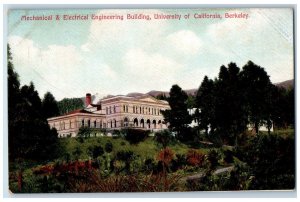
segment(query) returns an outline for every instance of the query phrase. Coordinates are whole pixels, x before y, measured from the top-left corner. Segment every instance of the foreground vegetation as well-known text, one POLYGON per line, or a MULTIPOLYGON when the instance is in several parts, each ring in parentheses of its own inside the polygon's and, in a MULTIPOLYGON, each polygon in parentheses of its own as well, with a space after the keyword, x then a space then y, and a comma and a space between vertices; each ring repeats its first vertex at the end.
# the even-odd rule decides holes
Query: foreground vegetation
POLYGON ((48 162, 37 162, 29 164, 17 162, 11 162, 10 169, 10 188, 13 193, 70 192, 101 192, 166 191, 190 191, 213 190, 226 190, 293 189, 295 185, 295 150, 293 130, 288 130, 277 133, 254 135, 247 133, 240 135, 238 140, 239 146, 235 148, 226 146, 218 147, 199 143, 198 147, 188 144, 184 144, 177 141, 171 141, 167 147, 162 146, 154 137, 148 137, 136 144, 132 144, 123 137, 94 137, 86 138, 82 141, 77 138, 68 138, 60 139, 60 144, 64 146, 64 151, 59 158, 48 162), (220 168, 232 168, 223 172, 217 173, 220 168), (17 164, 23 166, 16 168, 17 164))

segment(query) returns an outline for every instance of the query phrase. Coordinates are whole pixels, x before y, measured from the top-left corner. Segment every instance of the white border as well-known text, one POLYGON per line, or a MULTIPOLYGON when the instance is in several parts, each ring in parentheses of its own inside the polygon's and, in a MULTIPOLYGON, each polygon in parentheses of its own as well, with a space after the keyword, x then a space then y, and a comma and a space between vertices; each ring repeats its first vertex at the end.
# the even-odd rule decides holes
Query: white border
MULTIPOLYGON (((259 0, 231 2, 226 4, 221 0, 202 0, 200 5, 198 1, 190 0, 182 1, 184 0, 172 1, 172 5, 166 4, 170 2, 166 0, 146 0, 142 2, 137 0, 133 0, 126 4, 121 0, 104 0, 100 2, 96 0, 72 0, 72 4, 66 4, 60 0, 47 0, 43 5, 32 5, 42 3, 38 0, 27 0, 25 4, 23 0, 3 0, 0 16, 0 26, 4 28, 5 22, 5 11, 8 7, 23 8, 77 8, 85 7, 86 8, 100 7, 109 8, 114 7, 133 8, 165 7, 172 8, 177 7, 181 8, 183 7, 190 8, 198 6, 205 7, 262 7, 281 7, 288 4, 293 4, 297 6, 298 1, 292 0, 281 1, 276 5, 274 1, 270 0, 259 1, 259 0), (239 5, 234 5, 234 3, 239 3, 239 5), (94 5, 100 3, 103 5, 94 5), (3 5, 5 4, 12 4, 10 5, 3 5)), ((290 193, 292 192, 264 191, 244 191, 240 192, 203 192, 163 193, 147 193, 105 194, 100 193, 94 194, 30 194, 18 195, 19 200, 23 198, 32 198, 33 201, 46 197, 46 200, 52 200, 52 197, 57 198, 67 198, 71 197, 72 202, 76 198, 88 198, 90 199, 95 197, 108 198, 112 197, 119 198, 128 198, 132 197, 137 198, 144 198, 141 200, 149 200, 144 197, 154 198, 188 198, 192 197, 211 198, 227 198, 226 201, 231 197, 236 198, 242 197, 257 198, 277 198, 278 201, 281 198, 297 197, 297 192, 290 193)), ((3 68, 1 72, 0 81, 0 87, 2 94, 0 98, 0 110, 3 114, 0 117, 0 141, 4 150, 3 157, 0 153, 0 165, 2 165, 0 169, 0 190, 1 198, 13 197, 6 191, 8 187, 7 162, 7 137, 2 136, 7 132, 7 126, 5 130, 5 124, 7 125, 7 92, 6 87, 7 85, 6 68, 3 68)), ((4 59, 6 58, 6 39, 5 28, 2 36, 1 44, 3 48, 0 55, 2 63, 5 67, 4 59)), ((296 97, 298 97, 298 87, 296 79, 298 77, 297 64, 298 52, 296 52, 295 59, 295 73, 296 97)), ((299 187, 299 167, 297 162, 297 182, 296 187, 299 187)), ((296 14, 295 23, 297 29, 299 21, 296 14)), ((295 41, 295 51, 298 46, 298 41, 295 41)), ((297 33, 295 29, 295 39, 297 39, 297 33)), ((296 114, 298 114, 298 108, 296 104, 296 114)), ((296 119, 296 126, 298 126, 298 119, 296 119)), ((299 151, 297 148, 297 156, 299 156, 299 151)), ((296 136, 297 138, 298 130, 296 130, 296 136)), ((298 145, 299 138, 296 139, 298 145)))

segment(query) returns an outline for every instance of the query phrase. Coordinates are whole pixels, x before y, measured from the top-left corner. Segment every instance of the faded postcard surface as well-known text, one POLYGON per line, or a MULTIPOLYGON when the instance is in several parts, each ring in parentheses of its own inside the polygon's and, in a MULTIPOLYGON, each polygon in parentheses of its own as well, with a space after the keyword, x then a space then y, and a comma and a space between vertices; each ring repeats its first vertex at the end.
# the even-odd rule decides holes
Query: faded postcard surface
POLYGON ((9 190, 14 193, 133 192, 161 192, 263 190, 295 190, 295 135, 294 78, 294 25, 292 8, 195 8, 191 9, 86 9, 8 10, 7 58, 8 86, 9 190))

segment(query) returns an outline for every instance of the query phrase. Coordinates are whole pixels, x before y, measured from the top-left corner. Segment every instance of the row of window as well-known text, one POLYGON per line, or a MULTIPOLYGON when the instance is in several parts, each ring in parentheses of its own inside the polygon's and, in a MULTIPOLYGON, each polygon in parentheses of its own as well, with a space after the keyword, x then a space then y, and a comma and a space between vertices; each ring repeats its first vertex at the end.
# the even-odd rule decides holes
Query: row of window
MULTIPOLYGON (((136 118, 133 120, 133 124, 132 126, 139 127, 137 126, 144 128, 146 123, 149 128, 150 128, 150 124, 153 124, 154 126, 154 128, 156 128, 156 124, 160 124, 162 123, 160 119, 157 123, 156 120, 153 120, 152 123, 151 123, 149 119, 147 121, 143 119, 142 118, 139 122, 136 118)), ((84 121, 86 120, 82 119, 80 125, 81 126, 86 126, 92 128, 103 128, 101 127, 106 128, 106 123, 103 123, 103 125, 102 125, 102 121, 98 122, 96 120, 92 122, 90 120, 84 121)), ((75 127, 73 123, 72 125, 73 122, 69 121, 68 123, 62 122, 61 122, 57 124, 54 123, 53 127, 57 128, 59 130, 71 129, 75 127)), ((107 126, 110 128, 116 128, 117 126, 117 122, 115 119, 107 122, 107 126)), ((126 118, 120 123, 125 127, 131 126, 129 125, 129 120, 126 118)))
MULTIPOLYGON (((140 106, 133 106, 132 108, 133 113, 140 114, 144 114, 159 115, 162 113, 160 112, 162 109, 140 106)), ((106 114, 110 114, 115 113, 117 112, 116 107, 115 105, 113 106, 106 107, 106 114)), ((122 112, 128 113, 128 110, 129 106, 127 105, 123 105, 123 110, 122 112)))

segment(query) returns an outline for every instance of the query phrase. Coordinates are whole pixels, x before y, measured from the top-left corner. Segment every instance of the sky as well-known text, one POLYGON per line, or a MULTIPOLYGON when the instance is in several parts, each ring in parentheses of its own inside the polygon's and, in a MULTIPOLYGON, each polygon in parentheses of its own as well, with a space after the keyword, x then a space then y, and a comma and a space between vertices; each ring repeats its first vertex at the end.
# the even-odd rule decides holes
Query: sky
POLYGON ((7 40, 11 48, 14 66, 20 77, 21 86, 33 82, 41 97, 49 90, 57 100, 74 97, 83 97, 87 93, 102 95, 110 94, 115 95, 133 92, 145 93, 151 90, 158 90, 169 91, 173 84, 177 84, 184 89, 199 88, 205 74, 212 79, 218 76, 220 66, 235 62, 241 69, 250 59, 256 64, 264 67, 273 83, 294 79, 293 32, 293 9, 271 9, 267 8, 253 9, 159 9, 135 10, 131 9, 115 10, 78 9, 34 10, 8 10, 8 33, 7 40), (21 16, 76 15, 123 15, 125 20, 82 20, 22 21, 21 16), (153 19, 154 14, 174 14, 181 15, 181 20, 157 20, 153 19), (195 13, 220 14, 223 19, 197 19, 193 17, 195 13), (127 14, 142 14, 151 16, 153 20, 126 20, 127 14), (247 14, 249 18, 225 18, 225 13, 247 14), (189 19, 183 19, 186 14, 190 14, 189 19))

